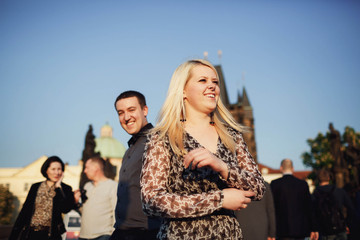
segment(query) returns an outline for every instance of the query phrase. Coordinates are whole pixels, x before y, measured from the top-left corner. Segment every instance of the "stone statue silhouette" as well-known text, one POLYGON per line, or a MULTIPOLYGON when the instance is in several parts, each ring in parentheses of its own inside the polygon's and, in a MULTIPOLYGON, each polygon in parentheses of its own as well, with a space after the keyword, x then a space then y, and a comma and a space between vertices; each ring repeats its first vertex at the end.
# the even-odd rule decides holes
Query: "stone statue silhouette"
POLYGON ((330 142, 330 152, 334 160, 333 171, 335 175, 335 178, 336 186, 340 188, 344 187, 345 183, 347 182, 349 177, 348 176, 347 165, 344 160, 343 153, 341 147, 342 146, 341 141, 341 136, 339 132, 339 131, 334 128, 332 123, 330 123, 329 126, 330 134, 329 132, 330 142))
POLYGON ((360 146, 356 141, 355 130, 349 127, 346 127, 345 130, 344 139, 347 145, 345 149, 344 156, 346 162, 352 166, 352 171, 353 177, 352 181, 354 181, 355 186, 359 186, 360 181, 359 177, 360 165, 360 146))
POLYGON ((104 173, 106 177, 114 180, 116 176, 116 172, 117 170, 116 166, 112 165, 109 158, 105 159, 105 162, 104 173))

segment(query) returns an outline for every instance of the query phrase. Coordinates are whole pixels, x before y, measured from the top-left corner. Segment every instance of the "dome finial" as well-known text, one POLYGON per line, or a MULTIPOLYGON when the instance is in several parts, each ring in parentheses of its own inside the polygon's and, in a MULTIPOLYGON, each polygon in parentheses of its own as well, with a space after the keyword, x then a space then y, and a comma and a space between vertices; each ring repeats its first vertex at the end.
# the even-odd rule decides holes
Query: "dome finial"
POLYGON ((112 127, 108 124, 108 122, 101 128, 100 132, 100 136, 103 137, 112 137, 113 133, 112 127))
POLYGON ((204 53, 204 59, 207 60, 208 60, 208 52, 206 51, 204 51, 203 55, 204 53))
POLYGON ((219 62, 221 63, 222 54, 222 50, 218 50, 217 54, 218 52, 219 62))

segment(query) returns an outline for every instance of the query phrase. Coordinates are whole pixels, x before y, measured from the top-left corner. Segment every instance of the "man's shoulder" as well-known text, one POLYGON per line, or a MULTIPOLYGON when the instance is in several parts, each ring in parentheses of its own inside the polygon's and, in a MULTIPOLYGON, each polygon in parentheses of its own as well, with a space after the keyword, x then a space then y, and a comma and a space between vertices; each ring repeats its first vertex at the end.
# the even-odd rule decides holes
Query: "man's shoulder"
POLYGON ((281 178, 276 178, 278 179, 275 179, 270 182, 270 186, 272 187, 280 182, 281 178))
POLYGON ((117 186, 118 182, 117 182, 114 180, 109 178, 106 180, 106 184, 112 186, 117 186))
POLYGON ((84 189, 87 190, 90 188, 92 188, 94 186, 92 182, 93 181, 89 181, 84 184, 84 189))
POLYGON ((293 175, 287 175, 289 176, 285 179, 288 180, 286 181, 293 182, 291 183, 301 186, 299 185, 308 186, 308 184, 305 180, 301 179, 298 178, 293 175))
POLYGON ((110 194, 114 193, 114 192, 116 193, 118 185, 118 182, 117 182, 112 179, 109 179, 108 177, 108 179, 104 181, 101 187, 101 191, 108 192, 110 194))
POLYGON ((304 180, 299 179, 294 176, 289 174, 290 175, 284 175, 284 176, 274 180, 271 182, 271 186, 279 184, 286 184, 290 183, 302 185, 306 184, 307 186, 307 182, 304 180))
POLYGON ((136 140, 133 144, 129 149, 133 147, 137 147, 136 148, 140 146, 145 144, 148 134, 141 134, 136 140))
POLYGON ((272 191, 276 191, 279 190, 284 183, 283 179, 282 178, 282 177, 275 179, 271 181, 270 186, 272 191))
POLYGON ((271 181, 270 185, 284 183, 282 182, 287 181, 286 176, 285 178, 285 174, 284 176, 278 178, 271 181))
POLYGON ((151 131, 152 128, 153 130, 153 125, 151 123, 147 123, 140 131, 138 134, 139 139, 142 138, 146 138, 147 136, 151 131))

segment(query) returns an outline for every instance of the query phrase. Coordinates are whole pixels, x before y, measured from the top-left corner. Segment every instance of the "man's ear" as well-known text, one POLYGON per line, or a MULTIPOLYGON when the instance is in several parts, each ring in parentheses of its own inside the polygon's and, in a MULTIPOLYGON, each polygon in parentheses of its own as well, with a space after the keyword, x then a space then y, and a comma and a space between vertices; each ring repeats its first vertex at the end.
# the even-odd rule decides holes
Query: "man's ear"
POLYGON ((147 117, 148 113, 148 107, 145 105, 143 108, 143 112, 145 117, 147 117))

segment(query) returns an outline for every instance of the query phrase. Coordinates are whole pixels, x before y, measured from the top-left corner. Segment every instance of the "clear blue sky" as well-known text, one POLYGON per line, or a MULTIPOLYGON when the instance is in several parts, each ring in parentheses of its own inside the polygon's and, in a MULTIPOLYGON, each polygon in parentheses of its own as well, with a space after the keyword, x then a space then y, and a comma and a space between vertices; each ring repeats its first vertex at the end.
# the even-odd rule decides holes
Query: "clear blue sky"
POLYGON ((0 150, 1 154, 0 167, 18 167, 25 166, 43 155, 57 155, 70 164, 76 164, 81 157, 88 125, 92 123, 96 137, 100 136, 100 128, 107 122, 114 128, 114 136, 126 146, 129 136, 120 127, 113 105, 114 100, 120 92, 131 89, 141 91, 146 95, 150 111, 149 120, 155 124, 157 114, 165 98, 170 78, 176 67, 184 61, 193 58, 203 58, 203 52, 207 50, 211 63, 222 65, 231 102, 235 102, 238 90, 245 86, 254 110, 258 156, 261 163, 277 168, 281 160, 286 157, 293 159, 296 169, 304 169, 301 158, 302 153, 309 150, 305 140, 316 136, 318 132, 326 132, 330 121, 341 133, 348 124, 360 132, 360 2, 347 0, 251 1, 226 0, 172 1, 38 1, 1 0, 0 6, 0 98, 2 105, 0 123, 1 135, 0 150), (218 49, 224 52, 220 61, 217 55, 218 49), (245 82, 241 79, 245 72, 245 82))

